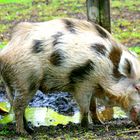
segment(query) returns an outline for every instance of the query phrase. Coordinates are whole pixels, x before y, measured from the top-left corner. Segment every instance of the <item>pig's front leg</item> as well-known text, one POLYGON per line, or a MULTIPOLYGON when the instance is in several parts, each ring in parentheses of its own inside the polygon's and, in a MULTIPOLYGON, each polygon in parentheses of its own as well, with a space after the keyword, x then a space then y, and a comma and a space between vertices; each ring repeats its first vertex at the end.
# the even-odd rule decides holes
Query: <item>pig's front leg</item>
POLYGON ((13 93, 11 88, 7 86, 6 85, 6 90, 9 102, 10 102, 10 107, 11 105, 9 113, 12 113, 13 101, 14 98, 12 94, 13 93))
POLYGON ((76 100, 80 108, 81 118, 81 126, 84 127, 88 127, 89 122, 88 121, 88 117, 89 109, 90 101, 92 94, 93 93, 88 90, 88 87, 83 87, 85 88, 79 88, 79 90, 77 90, 76 94, 74 94, 76 100))

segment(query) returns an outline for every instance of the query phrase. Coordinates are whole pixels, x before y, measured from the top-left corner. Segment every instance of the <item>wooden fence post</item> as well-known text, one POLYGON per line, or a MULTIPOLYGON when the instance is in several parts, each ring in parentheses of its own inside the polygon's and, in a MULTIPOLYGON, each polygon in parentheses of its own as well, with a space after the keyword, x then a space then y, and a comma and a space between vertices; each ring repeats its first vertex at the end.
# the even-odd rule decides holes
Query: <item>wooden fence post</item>
POLYGON ((92 21, 99 24, 100 25, 106 29, 110 32, 111 32, 111 27, 110 12, 110 0, 86 0, 87 10, 87 14, 88 20, 92 21))
POLYGON ((96 23, 99 23, 99 4, 98 0, 86 0, 87 12, 87 14, 88 20, 93 21, 96 23))

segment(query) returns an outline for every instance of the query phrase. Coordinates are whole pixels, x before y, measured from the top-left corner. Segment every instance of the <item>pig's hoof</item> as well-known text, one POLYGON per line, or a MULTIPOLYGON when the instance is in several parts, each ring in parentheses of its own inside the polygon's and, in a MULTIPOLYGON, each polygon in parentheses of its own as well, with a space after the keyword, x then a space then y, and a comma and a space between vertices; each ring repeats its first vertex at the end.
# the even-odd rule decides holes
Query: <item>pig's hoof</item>
POLYGON ((81 122, 81 126, 87 128, 88 128, 89 123, 88 122, 88 118, 86 117, 84 117, 81 122))

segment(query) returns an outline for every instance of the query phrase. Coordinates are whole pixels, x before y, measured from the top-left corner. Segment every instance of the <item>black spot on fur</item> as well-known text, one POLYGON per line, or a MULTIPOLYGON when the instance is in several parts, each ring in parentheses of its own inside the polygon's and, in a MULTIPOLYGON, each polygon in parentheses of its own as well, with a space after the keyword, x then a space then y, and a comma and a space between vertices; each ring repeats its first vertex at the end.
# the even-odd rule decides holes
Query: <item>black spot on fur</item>
POLYGON ((50 57, 50 61, 53 65, 58 66, 60 66, 63 62, 64 58, 65 58, 61 50, 55 50, 51 55, 50 57))
POLYGON ((90 46, 93 48, 91 49, 93 49, 99 54, 105 55, 107 50, 105 46, 102 44, 94 44, 90 46))
POLYGON ((58 32, 55 34, 51 36, 56 39, 57 39, 62 36, 63 36, 63 33, 62 32, 58 32))
POLYGON ((81 66, 74 68, 71 72, 69 76, 70 85, 71 84, 76 84, 74 83, 79 82, 85 79, 88 74, 89 76, 90 72, 90 71, 94 70, 94 66, 95 64, 90 60, 89 60, 86 62, 81 66))
POLYGON ((107 34, 99 25, 95 24, 96 29, 101 37, 104 38, 108 38, 108 35, 107 34))
POLYGON ((53 39, 52 45, 54 46, 58 44, 63 43, 60 38, 62 35, 63 37, 63 33, 61 32, 57 32, 56 34, 52 35, 53 39))
POLYGON ((74 33, 76 33, 75 26, 73 22, 67 19, 63 19, 65 26, 66 24, 66 29, 72 33, 76 34, 74 33))
POLYGON ((33 51, 34 53, 38 53, 43 51, 43 47, 42 43, 44 43, 40 40, 34 40, 33 51))
POLYGON ((55 46, 60 43, 56 38, 52 43, 53 46, 55 46))
POLYGON ((113 71, 113 76, 116 78, 121 78, 122 76, 122 75, 118 70, 121 57, 122 53, 122 50, 121 49, 117 47, 113 47, 109 55, 109 58, 112 62, 114 66, 113 71))

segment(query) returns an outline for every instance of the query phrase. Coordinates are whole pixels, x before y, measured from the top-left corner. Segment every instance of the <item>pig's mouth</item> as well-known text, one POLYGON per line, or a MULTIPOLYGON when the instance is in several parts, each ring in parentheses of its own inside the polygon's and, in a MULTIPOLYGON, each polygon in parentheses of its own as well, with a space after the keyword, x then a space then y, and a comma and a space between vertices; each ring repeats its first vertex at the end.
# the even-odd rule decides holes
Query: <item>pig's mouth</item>
POLYGON ((130 111, 130 116, 131 120, 137 124, 140 124, 140 104, 133 106, 130 111))

